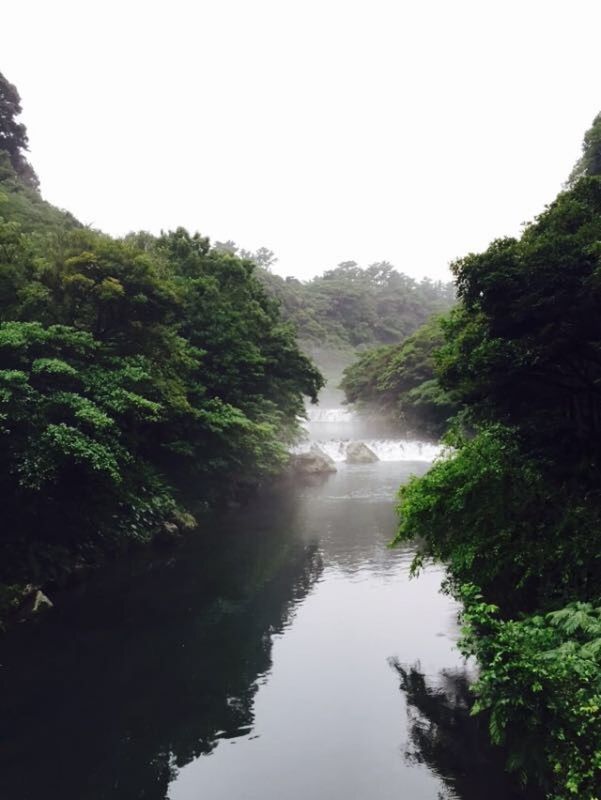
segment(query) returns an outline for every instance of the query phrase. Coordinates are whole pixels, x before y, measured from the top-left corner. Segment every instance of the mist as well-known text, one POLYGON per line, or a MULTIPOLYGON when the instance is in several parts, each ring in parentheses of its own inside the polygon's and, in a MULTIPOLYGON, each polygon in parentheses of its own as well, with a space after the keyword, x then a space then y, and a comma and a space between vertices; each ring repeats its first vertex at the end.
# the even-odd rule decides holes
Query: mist
POLYGON ((557 194, 578 156, 582 134, 598 110, 598 34, 601 11, 597 2, 497 2, 484 4, 469 0, 451 3, 330 2, 280 3, 270 0, 187 3, 177 0, 168 5, 132 2, 81 5, 68 0, 48 4, 27 0, 3 9, 4 30, 27 32, 27 48, 21 36, 4 36, 2 70, 21 92, 34 164, 46 199, 114 236, 141 229, 155 233, 182 225, 222 241, 230 239, 251 251, 265 245, 277 254, 276 273, 307 278, 348 259, 367 264, 385 259, 410 276, 448 280, 450 260, 485 247, 491 239, 514 234, 557 194))

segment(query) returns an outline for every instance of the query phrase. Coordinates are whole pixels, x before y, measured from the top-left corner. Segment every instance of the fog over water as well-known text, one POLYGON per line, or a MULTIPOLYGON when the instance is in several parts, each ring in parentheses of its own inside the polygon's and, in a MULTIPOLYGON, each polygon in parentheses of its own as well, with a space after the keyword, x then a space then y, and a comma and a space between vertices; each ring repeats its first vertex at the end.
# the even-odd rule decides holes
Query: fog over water
POLYGON ((336 462, 340 463, 346 461, 348 445, 353 442, 364 442, 382 462, 430 462, 443 453, 444 447, 437 443, 406 438, 400 438, 393 424, 386 420, 378 422, 372 418, 367 418, 348 407, 326 407, 314 406, 307 409, 308 419, 304 425, 307 435, 299 445, 294 448, 295 452, 306 452, 317 442, 320 449, 336 462))
POLYGON ((330 440, 350 441, 357 433, 396 452, 396 458, 365 465, 338 464, 337 473, 270 487, 244 508, 215 520, 174 551, 138 553, 55 598, 55 609, 42 625, 24 625, 6 634, 0 674, 0 739, 3 744, 0 796, 15 800, 150 800, 307 800, 347 800, 353 798, 435 800, 511 800, 517 798, 468 713, 466 694, 470 673, 456 648, 458 604, 439 591, 444 569, 431 564, 417 581, 409 579, 412 547, 389 549, 395 528, 394 500, 399 484, 427 469, 431 453, 416 443, 379 439, 380 432, 341 409, 308 422, 311 441, 327 449, 330 440))

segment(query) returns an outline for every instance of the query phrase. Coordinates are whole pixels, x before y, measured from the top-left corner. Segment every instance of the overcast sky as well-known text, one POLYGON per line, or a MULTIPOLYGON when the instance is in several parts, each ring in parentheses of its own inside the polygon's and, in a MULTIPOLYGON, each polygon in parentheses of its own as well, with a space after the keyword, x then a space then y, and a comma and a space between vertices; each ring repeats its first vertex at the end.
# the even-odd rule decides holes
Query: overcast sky
POLYGON ((448 277, 448 262, 502 235, 515 234, 556 195, 579 154, 582 135, 601 106, 601 1, 592 0, 448 0, 405 2, 401 0, 211 0, 114 1, 20 0, 2 7, 1 71, 21 92, 32 157, 46 199, 73 212, 81 220, 114 234, 184 225, 217 239, 232 239, 245 248, 270 247, 279 257, 277 272, 306 278, 345 259, 366 263, 386 259, 413 276, 448 277))

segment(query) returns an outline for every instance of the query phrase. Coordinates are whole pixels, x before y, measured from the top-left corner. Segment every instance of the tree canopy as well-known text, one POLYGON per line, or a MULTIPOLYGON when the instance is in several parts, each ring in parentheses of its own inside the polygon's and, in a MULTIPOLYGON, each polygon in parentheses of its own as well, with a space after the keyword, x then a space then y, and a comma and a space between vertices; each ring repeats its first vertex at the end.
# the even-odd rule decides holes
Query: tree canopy
POLYGON ((595 118, 590 129, 585 134, 582 146, 582 154, 580 158, 576 163, 569 178, 569 184, 573 185, 579 178, 587 176, 596 176, 601 175, 601 112, 595 118))
POLYGON ((292 278, 284 279, 274 274, 262 272, 260 276, 272 293, 280 300, 284 315, 295 324, 300 341, 310 346, 316 344, 347 348, 383 344, 396 343, 410 335, 433 314, 448 310, 455 301, 453 284, 432 281, 426 278, 418 281, 398 271, 388 262, 376 262, 363 269, 353 261, 343 263, 304 283, 292 278))
POLYGON ((422 326, 413 334, 399 344, 382 346, 364 351, 344 372, 341 388, 344 390, 347 402, 354 403, 365 413, 383 414, 402 427, 406 435, 430 436, 438 437, 444 433, 448 422, 458 412, 458 405, 450 394, 441 387, 436 377, 436 355, 444 340, 441 318, 434 317, 422 326))
POLYGON ((388 261, 376 262, 362 268, 356 261, 344 262, 305 282, 291 277, 284 278, 270 271, 277 259, 272 251, 264 247, 254 252, 238 248, 233 241, 216 243, 216 248, 251 261, 257 265, 257 277, 263 282, 270 294, 279 301, 284 318, 294 325, 299 340, 307 351, 319 347, 353 350, 358 347, 397 343, 412 333, 432 315, 449 310, 455 302, 455 291, 452 283, 431 280, 427 278, 418 281, 399 271, 388 261))
POLYGON ((212 246, 208 238, 181 228, 155 236, 142 232, 118 240, 80 225, 74 218, 48 205, 19 175, 7 155, 0 163, 0 431, 4 445, 0 453, 0 492, 3 498, 1 585, 44 580, 70 570, 74 564, 194 524, 190 513, 229 500, 278 470, 287 459, 287 446, 298 435, 298 418, 304 414, 304 397, 315 400, 324 379, 298 347, 293 327, 281 318, 279 307, 256 276, 257 268, 252 261, 212 246))
POLYGON ((22 111, 20 97, 16 87, 12 84, 0 72, 0 150, 7 153, 13 168, 18 176, 28 185, 34 188, 38 186, 38 179, 33 169, 23 153, 28 150, 28 138, 25 125, 17 120, 22 111))
POLYGON ((482 254, 468 256, 454 264, 461 307, 450 316, 446 344, 441 353, 441 378, 443 385, 453 389, 471 409, 473 418, 480 422, 495 420, 518 428, 531 447, 554 448, 569 469, 582 458, 597 456, 601 418, 601 333, 598 322, 601 305, 601 270, 599 263, 601 232, 601 181, 597 178, 583 178, 570 191, 562 193, 525 231, 521 239, 497 240, 482 254))

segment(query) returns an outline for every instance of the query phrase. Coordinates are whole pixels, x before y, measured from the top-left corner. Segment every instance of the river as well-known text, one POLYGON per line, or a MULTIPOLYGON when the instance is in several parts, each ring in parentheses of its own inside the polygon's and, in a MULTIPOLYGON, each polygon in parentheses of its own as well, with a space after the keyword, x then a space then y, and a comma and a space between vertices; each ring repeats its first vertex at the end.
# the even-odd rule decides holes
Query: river
POLYGON ((418 580, 409 577, 412 548, 388 548, 395 529, 394 498, 399 484, 426 470, 435 448, 382 436, 380 430, 357 430, 349 414, 333 411, 316 413, 309 432, 338 460, 338 473, 266 490, 245 507, 218 520, 171 552, 148 550, 100 571, 81 586, 62 592, 45 619, 17 627, 0 642, 0 799, 5 800, 410 800, 509 800, 515 796, 483 745, 486 736, 467 715, 465 701, 469 672, 454 646, 458 635, 456 603, 438 591, 444 574, 439 566, 428 567, 418 580), (344 439, 362 437, 385 459, 370 465, 344 465, 344 439))

